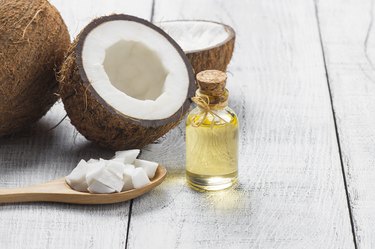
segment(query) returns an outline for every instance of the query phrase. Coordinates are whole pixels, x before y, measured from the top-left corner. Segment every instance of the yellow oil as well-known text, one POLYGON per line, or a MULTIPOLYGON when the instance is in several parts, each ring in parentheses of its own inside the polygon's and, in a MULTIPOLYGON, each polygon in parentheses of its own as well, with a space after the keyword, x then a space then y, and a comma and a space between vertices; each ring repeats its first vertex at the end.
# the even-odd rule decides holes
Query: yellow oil
POLYGON ((188 184, 195 189, 200 190, 219 190, 231 187, 237 181, 238 167, 238 120, 236 114, 228 107, 213 112, 221 117, 219 118, 209 113, 205 116, 204 112, 198 107, 190 112, 187 118, 186 127, 186 176, 188 184), (197 123, 201 125, 196 126, 197 123))

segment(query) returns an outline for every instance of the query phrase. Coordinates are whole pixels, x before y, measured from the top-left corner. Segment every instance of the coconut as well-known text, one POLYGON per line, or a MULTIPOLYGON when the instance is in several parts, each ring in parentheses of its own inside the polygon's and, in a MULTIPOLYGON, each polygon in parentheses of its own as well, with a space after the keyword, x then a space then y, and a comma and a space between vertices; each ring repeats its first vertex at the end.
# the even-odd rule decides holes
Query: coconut
POLYGON ((132 173, 131 178, 132 183, 135 189, 138 189, 143 187, 150 183, 150 181, 144 169, 142 168, 135 168, 132 173))
POLYGON ((133 164, 133 163, 138 156, 140 152, 140 150, 138 149, 132 149, 134 150, 119 151, 115 152, 115 156, 114 156, 113 160, 116 160, 126 164, 133 164))
POLYGON ((60 74, 60 93, 66 110, 72 124, 88 139, 102 146, 115 150, 141 148, 159 138, 178 124, 188 110, 191 103, 190 99, 194 94, 195 88, 193 71, 188 59, 177 43, 162 30, 146 20, 127 15, 110 15, 96 19, 83 29, 75 40, 70 48, 60 74))
POLYGON ((235 31, 230 26, 217 22, 198 20, 177 20, 175 21, 167 21, 155 23, 160 27, 174 39, 183 49, 190 61, 196 73, 206 70, 216 69, 225 72, 232 57, 235 41, 235 31))
POLYGON ((144 169, 149 179, 151 179, 154 177, 159 164, 155 162, 147 161, 148 160, 135 159, 134 164, 135 167, 144 169))
POLYGON ((0 1, 0 136, 10 134, 20 130, 36 121, 46 113, 58 98, 55 94, 58 90, 58 86, 55 75, 55 68, 60 66, 63 60, 64 54, 67 50, 70 44, 70 40, 67 28, 58 11, 46 0, 8 0, 4 1, 0 1))

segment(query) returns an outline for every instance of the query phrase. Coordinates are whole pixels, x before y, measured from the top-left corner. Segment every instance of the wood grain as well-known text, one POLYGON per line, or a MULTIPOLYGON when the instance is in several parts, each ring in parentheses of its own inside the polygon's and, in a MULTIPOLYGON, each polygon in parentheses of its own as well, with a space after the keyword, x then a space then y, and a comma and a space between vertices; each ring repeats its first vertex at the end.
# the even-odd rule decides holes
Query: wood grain
POLYGON ((70 33, 73 39, 92 19, 105 15, 116 14, 125 14, 134 15, 146 19, 150 20, 151 16, 152 8, 152 0, 107 0, 104 2, 100 0, 77 0, 73 1, 61 0, 49 0, 60 12, 64 20, 68 27, 70 33))
MULTIPOLYGON (((82 206, 62 204, 37 204, 30 204, 0 205, 0 249, 15 249, 66 248, 72 249, 79 248, 125 248, 128 218, 129 203, 114 204, 99 206, 82 206)), ((67 117, 56 129, 48 130, 59 122, 66 114, 60 102, 32 129, 16 136, 0 139, 0 187, 18 187, 45 182, 68 174, 81 158, 87 159, 100 157, 109 158, 113 153, 98 148, 87 141, 73 129, 67 117)), ((86 24, 94 17, 115 12, 122 13, 135 14, 144 18, 150 18, 152 4, 151 0, 134 1, 110 0, 105 2, 98 0, 79 0, 75 1, 57 0, 50 1, 60 10, 73 38, 80 30, 86 24)))
MULTIPOLYGON (((88 206, 83 208, 78 206, 59 204, 38 204, 12 204, 0 205, 0 248, 24 248, 26 244, 28 248, 38 249, 43 248, 102 248, 106 245, 116 248, 124 248, 127 228, 129 203, 103 206, 88 206)), ((18 187, 41 183, 47 181, 67 175, 75 166, 81 158, 101 157, 108 158, 113 154, 108 151, 103 151, 89 143, 82 137, 75 132, 67 119, 63 121, 61 125, 51 131, 47 130, 58 122, 65 114, 60 104, 54 107, 33 129, 18 136, 0 140, 0 187, 18 187)))
POLYGON ((234 56, 229 69, 228 87, 231 95, 230 105, 237 111, 241 124, 240 185, 232 190, 209 193, 197 193, 186 186, 184 176, 184 124, 172 131, 157 144, 152 145, 141 156, 159 161, 168 168, 169 175, 163 185, 151 194, 134 200, 127 248, 354 248, 353 240, 330 102, 313 1, 262 1, 248 0, 218 1, 210 0, 178 1, 156 0, 154 21, 181 19, 210 19, 232 25, 238 34, 234 56))
POLYGON ((330 86, 331 86, 333 105, 336 116, 344 170, 346 178, 350 204, 352 211, 355 236, 358 248, 363 249, 375 248, 375 131, 374 127, 375 121, 375 51, 374 8, 374 1, 370 0, 358 1, 351 0, 347 1, 329 0, 317 2, 318 15, 320 22, 330 86))

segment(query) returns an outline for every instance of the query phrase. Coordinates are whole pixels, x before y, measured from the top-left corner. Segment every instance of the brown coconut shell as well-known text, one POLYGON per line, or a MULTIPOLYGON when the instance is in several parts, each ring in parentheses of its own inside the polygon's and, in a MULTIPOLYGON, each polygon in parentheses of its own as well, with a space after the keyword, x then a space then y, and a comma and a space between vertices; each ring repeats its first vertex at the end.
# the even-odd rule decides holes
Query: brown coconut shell
MULTIPOLYGON (((235 43, 235 39, 236 35, 234 30, 231 26, 221 23, 212 21, 200 20, 173 20, 171 21, 166 21, 158 23, 162 28, 164 23, 172 22, 175 24, 187 22, 195 22, 197 25, 201 22, 214 23, 223 26, 228 34, 228 38, 225 40, 220 42, 214 46, 205 48, 188 51, 184 51, 193 67, 195 74, 207 70, 217 70, 221 71, 226 72, 228 64, 230 63, 233 54, 235 43)), ((183 25, 180 26, 183 28, 183 25)))
POLYGON ((6 0, 0 2, 0 136, 10 134, 28 126, 39 119, 47 112, 57 99, 56 93, 58 89, 57 81, 55 75, 55 69, 61 65, 63 61, 64 55, 70 44, 70 37, 66 26, 58 11, 46 0, 6 0))
POLYGON ((133 16, 125 15, 110 15, 96 19, 83 29, 77 37, 70 48, 59 77, 60 87, 60 94, 66 111, 72 123, 80 133, 90 140, 103 147, 115 150, 119 150, 137 148, 141 148, 151 143, 162 136, 178 124, 182 119, 188 110, 191 103, 190 97, 194 96, 195 87, 193 71, 187 58, 182 50, 173 39, 168 36, 164 31, 145 20, 133 16), (176 49, 180 54, 184 61, 189 73, 189 87, 185 102, 175 114, 168 118, 159 120, 141 120, 126 116, 107 104, 105 100, 97 93, 91 85, 82 64, 82 51, 84 42, 89 32, 102 23, 115 20, 128 20, 138 22, 148 26, 162 34, 176 49))

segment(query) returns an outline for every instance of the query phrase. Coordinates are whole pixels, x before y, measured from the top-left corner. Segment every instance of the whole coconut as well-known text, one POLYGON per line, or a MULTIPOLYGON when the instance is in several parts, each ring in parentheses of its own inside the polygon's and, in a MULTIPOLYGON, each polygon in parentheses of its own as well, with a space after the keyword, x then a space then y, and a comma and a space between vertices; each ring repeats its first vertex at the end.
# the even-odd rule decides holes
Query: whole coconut
POLYGON ((58 98, 56 94, 58 87, 55 75, 56 68, 60 67, 66 52, 70 44, 69 34, 67 28, 58 11, 47 0, 2 0, 0 3, 0 136, 10 134, 20 130, 28 126, 42 117, 50 108, 58 98))

